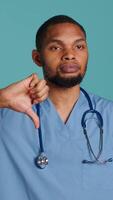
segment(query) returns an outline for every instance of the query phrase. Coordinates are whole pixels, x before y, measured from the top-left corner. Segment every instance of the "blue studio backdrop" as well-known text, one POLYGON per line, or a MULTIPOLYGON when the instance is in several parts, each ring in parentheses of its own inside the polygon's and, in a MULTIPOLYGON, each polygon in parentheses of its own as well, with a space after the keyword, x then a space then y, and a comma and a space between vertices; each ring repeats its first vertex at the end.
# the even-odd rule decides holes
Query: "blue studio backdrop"
POLYGON ((37 67, 33 62, 31 56, 32 49, 35 48, 35 35, 38 28, 42 23, 50 17, 55 15, 62 14, 68 15, 76 20, 83 25, 86 30, 90 56, 89 57, 88 68, 87 73, 82 84, 84 88, 96 94, 104 97, 113 100, 113 89, 112 91, 113 81, 112 77, 113 75, 113 49, 112 51, 113 43, 113 10, 112 12, 113 4, 113 0, 84 0, 72 0, 68 1, 64 0, 41 0, 43 1, 35 0, 9 0, 0 0, 0 88, 4 87, 13 82, 20 80, 33 73, 36 72, 41 79, 43 77, 41 68, 37 67))

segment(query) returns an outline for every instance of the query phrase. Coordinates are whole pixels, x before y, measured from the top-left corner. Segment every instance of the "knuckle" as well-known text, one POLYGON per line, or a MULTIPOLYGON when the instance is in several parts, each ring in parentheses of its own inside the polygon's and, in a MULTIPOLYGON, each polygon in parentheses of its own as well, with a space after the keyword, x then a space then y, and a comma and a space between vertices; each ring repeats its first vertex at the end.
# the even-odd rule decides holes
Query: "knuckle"
POLYGON ((43 101, 47 98, 46 95, 39 98, 41 99, 38 100, 43 101))
POLYGON ((41 94, 39 92, 37 96, 39 97, 37 98, 41 98, 41 94))
POLYGON ((43 78, 41 83, 44 85, 46 85, 46 82, 43 78))

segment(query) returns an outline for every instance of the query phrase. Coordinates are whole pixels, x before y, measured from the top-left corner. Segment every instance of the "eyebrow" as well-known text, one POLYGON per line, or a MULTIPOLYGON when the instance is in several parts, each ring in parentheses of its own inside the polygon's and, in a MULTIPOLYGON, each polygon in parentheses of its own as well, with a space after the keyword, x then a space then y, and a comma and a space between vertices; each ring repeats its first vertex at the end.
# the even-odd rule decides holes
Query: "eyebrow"
MULTIPOLYGON (((64 44, 62 43, 64 42, 58 39, 53 39, 49 41, 48 40, 47 44, 54 43, 64 44)), ((83 38, 81 38, 76 40, 75 39, 74 43, 85 42, 87 41, 83 38)))

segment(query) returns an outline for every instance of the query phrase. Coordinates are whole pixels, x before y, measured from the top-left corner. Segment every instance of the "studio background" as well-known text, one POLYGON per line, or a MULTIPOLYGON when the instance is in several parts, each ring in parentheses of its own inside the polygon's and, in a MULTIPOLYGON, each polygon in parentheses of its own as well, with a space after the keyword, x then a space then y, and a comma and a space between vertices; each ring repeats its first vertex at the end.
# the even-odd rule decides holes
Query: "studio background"
POLYGON ((56 0, 58 1, 50 0, 28 0, 9 0, 0 0, 0 88, 4 87, 11 83, 22 79, 31 74, 35 72, 42 78, 42 70, 33 63, 31 56, 32 49, 35 48, 35 35, 38 28, 44 21, 51 17, 55 15, 62 14, 68 15, 76 20, 83 25, 87 33, 87 38, 89 49, 89 57, 88 68, 87 73, 82 84, 83 87, 89 91, 109 99, 113 100, 113 38, 113 0, 94 0, 96 1, 88 0, 56 0))

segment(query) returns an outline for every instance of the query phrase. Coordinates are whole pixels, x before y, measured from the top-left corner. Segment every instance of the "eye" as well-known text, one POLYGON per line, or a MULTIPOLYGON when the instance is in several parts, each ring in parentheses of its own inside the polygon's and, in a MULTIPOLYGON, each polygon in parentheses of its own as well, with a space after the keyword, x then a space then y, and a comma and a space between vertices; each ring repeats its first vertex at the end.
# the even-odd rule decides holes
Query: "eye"
POLYGON ((61 47, 57 46, 52 46, 51 45, 50 50, 54 51, 58 51, 61 50, 61 47))
POLYGON ((85 48, 85 46, 80 44, 79 44, 75 47, 79 50, 81 50, 85 48))

